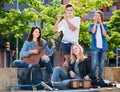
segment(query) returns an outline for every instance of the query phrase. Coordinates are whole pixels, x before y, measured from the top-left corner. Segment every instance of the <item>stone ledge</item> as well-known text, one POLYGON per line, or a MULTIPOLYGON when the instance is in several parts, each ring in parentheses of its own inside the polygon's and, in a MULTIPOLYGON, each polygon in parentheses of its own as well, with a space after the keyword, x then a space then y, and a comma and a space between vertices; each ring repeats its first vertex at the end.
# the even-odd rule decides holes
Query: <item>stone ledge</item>
MULTIPOLYGON (((8 90, 8 86, 11 85, 13 85, 18 83, 17 76, 17 69, 15 68, 7 68, 3 69, 5 68, 0 68, 0 90, 4 90, 8 90)), ((1 92, 2 91, 0 91, 0 92, 1 92)))

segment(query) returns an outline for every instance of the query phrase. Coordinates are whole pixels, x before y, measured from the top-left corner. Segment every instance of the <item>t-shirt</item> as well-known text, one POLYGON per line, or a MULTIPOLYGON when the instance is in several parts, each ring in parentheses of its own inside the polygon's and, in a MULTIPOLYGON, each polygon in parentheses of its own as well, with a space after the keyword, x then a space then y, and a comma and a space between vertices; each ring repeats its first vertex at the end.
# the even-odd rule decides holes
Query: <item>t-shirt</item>
POLYGON ((97 24, 97 25, 96 38, 96 47, 98 48, 102 48, 102 36, 101 31, 100 24, 97 24))
POLYGON ((76 62, 75 65, 74 69, 75 67, 74 71, 75 69, 75 75, 76 73, 75 78, 76 79, 81 79, 79 68, 78 66, 79 62, 76 62))
POLYGON ((64 19, 58 24, 58 32, 62 31, 63 32, 63 36, 62 41, 64 43, 69 43, 69 42, 74 44, 78 44, 78 40, 80 25, 80 18, 79 17, 75 17, 71 19, 69 19, 70 23, 74 25, 74 26, 78 28, 74 31, 72 31, 69 27, 67 23, 64 19))

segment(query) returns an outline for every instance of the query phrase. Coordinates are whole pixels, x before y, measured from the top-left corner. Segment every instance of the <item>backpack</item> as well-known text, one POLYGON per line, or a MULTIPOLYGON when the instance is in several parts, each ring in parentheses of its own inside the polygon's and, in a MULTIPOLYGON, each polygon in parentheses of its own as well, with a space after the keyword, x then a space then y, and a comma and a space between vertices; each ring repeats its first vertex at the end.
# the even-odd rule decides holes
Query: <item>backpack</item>
MULTIPOLYGON (((42 72, 40 68, 40 65, 38 64, 36 65, 35 65, 31 68, 30 77, 31 84, 36 85, 40 83, 42 82, 40 81, 44 81, 44 78, 42 72)), ((37 87, 37 89, 44 89, 42 88, 44 87, 41 86, 37 87)))
POLYGON ((32 67, 31 70, 30 75, 30 79, 31 83, 36 85, 37 84, 44 80, 43 78, 43 74, 42 73, 39 65, 36 65, 32 67))
MULTIPOLYGON (((35 65, 34 65, 30 68, 29 69, 27 73, 22 72, 22 74, 18 76, 18 78, 19 82, 17 82, 21 85, 36 85, 40 83, 42 81, 44 81, 43 75, 41 70, 39 64, 35 65)), ((26 90, 32 90, 32 87, 22 87, 19 89, 26 90)), ((40 85, 41 86, 37 86, 37 89, 42 89, 44 88, 40 85)))

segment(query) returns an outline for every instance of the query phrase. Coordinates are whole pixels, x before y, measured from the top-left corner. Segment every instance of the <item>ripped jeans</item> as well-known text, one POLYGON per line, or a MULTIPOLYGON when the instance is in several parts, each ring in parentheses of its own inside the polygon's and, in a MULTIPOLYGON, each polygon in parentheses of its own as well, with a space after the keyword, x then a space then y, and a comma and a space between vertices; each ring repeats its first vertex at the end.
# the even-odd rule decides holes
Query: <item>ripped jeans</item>
MULTIPOLYGON (((46 67, 46 70, 49 75, 52 75, 53 71, 52 69, 52 65, 50 61, 49 59, 49 61, 41 60, 39 62, 40 67, 46 67)), ((24 68, 28 68, 30 64, 25 63, 23 60, 14 60, 13 63, 13 67, 24 68)))

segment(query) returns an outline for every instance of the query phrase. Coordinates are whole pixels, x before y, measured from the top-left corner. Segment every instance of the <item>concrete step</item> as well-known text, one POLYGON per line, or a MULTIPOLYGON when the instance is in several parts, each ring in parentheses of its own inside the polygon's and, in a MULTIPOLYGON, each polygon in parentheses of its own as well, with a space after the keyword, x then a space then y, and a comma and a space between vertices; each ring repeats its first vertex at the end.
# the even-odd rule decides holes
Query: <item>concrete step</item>
MULTIPOLYGON (((14 85, 18 84, 18 77, 17 76, 22 74, 23 73, 27 73, 28 71, 28 69, 26 68, 0 68, 0 92, 7 90, 8 90, 8 86, 10 85, 14 85)), ((111 81, 118 81, 116 82, 120 83, 120 76, 119 78, 120 74, 120 67, 105 67, 104 71, 103 78, 111 81)), ((45 68, 41 68, 43 75, 45 79, 46 82, 48 80, 48 76, 45 68)), ((98 88, 96 92, 104 92, 104 91, 98 91, 98 88)), ((111 92, 115 92, 108 89, 105 89, 110 91, 111 92)), ((120 89, 118 89, 117 90, 119 90, 119 91, 120 92, 120 91, 120 89)), ((79 92, 81 90, 80 88, 79 92)), ((116 90, 117 89, 113 89, 114 90, 116 90)), ((105 92, 108 92, 106 90, 105 92)), ((75 91, 77 92, 77 90, 75 91)), ((118 92, 118 91, 115 91, 117 92, 118 92)))
MULTIPOLYGON (((120 92, 120 88, 96 88, 94 89, 78 89, 64 90, 59 90, 55 91, 41 90, 35 91, 27 90, 29 91, 23 90, 19 90, 14 92, 120 92)), ((0 91, 3 92, 11 92, 9 91, 0 91)))

